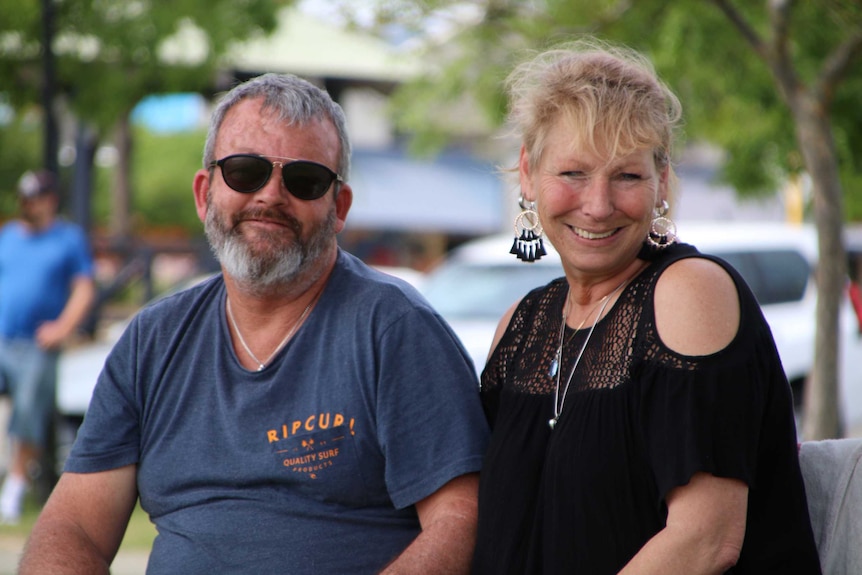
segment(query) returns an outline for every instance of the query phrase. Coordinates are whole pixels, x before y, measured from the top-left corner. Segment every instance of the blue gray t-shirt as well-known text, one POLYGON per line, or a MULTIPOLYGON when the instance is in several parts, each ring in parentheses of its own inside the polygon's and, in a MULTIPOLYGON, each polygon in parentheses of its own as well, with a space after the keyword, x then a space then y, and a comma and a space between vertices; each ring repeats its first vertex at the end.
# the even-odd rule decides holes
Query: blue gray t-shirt
POLYGON ((459 475, 479 470, 487 441, 487 428, 480 406, 473 366, 451 330, 411 286, 372 270, 350 255, 340 251, 335 268, 315 308, 289 343, 262 372, 251 372, 240 366, 232 348, 224 312, 225 290, 221 276, 150 306, 137 315, 108 358, 79 436, 66 465, 66 471, 87 473, 137 463, 139 498, 158 530, 147 573, 292 573, 375 573, 400 553, 420 532, 414 504, 459 475))

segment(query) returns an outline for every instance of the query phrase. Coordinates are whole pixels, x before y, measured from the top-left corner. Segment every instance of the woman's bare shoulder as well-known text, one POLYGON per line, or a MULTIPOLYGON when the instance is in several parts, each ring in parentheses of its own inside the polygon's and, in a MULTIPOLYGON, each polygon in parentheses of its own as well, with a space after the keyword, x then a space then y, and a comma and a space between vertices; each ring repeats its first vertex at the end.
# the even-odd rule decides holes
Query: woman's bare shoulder
POLYGON ((654 303, 657 330, 660 338, 668 348, 683 355, 700 356, 717 352, 724 348, 734 339, 739 327, 740 309, 738 292, 732 277, 720 264, 706 258, 692 257, 682 259, 670 265, 660 277, 656 286, 654 303))

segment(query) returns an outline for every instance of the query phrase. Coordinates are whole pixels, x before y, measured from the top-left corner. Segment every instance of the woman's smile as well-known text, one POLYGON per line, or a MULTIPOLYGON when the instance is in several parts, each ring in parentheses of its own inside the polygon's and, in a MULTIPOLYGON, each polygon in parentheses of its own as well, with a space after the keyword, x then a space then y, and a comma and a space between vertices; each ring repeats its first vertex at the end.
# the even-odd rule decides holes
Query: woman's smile
POLYGON ((592 232, 582 228, 570 225, 569 228, 573 231, 575 235, 583 239, 590 240, 598 240, 607 238, 618 232, 620 228, 614 228, 610 230, 602 232, 592 232))

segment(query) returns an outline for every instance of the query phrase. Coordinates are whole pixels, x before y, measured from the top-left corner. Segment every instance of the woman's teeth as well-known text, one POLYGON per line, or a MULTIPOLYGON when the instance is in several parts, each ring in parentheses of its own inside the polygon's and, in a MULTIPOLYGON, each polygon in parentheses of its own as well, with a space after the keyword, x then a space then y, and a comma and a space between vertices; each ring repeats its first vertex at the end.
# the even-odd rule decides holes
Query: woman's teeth
POLYGON ((594 233, 578 228, 572 228, 576 235, 582 238, 591 240, 602 239, 610 236, 617 230, 610 230, 606 232, 602 233, 594 233))

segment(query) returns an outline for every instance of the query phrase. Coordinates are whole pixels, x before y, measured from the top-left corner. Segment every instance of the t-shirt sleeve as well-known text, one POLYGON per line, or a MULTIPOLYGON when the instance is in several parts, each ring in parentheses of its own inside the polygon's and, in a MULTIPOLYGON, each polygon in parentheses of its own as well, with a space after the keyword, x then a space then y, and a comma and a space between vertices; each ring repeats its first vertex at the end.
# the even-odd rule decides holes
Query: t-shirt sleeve
POLYGON ((135 357, 138 318, 135 318, 110 353, 97 382, 83 423, 65 465, 65 472, 88 473, 113 469, 138 462, 140 455, 139 448, 140 444, 139 411, 131 382, 134 381, 132 367, 135 357), (109 428, 112 433, 104 433, 109 428))
POLYGON ((94 267, 91 247, 83 230, 77 227, 70 227, 70 248, 73 256, 72 261, 72 277, 78 277, 83 276, 90 277, 94 274, 94 267))
POLYGON ((480 405, 478 383, 473 366, 453 332, 429 309, 417 307, 393 323, 384 333, 377 349, 381 350, 377 413, 379 442, 385 457, 385 479, 391 499, 397 508, 404 508, 432 494, 450 480, 464 474, 479 471, 488 439, 488 428, 480 405))
POLYGON ((766 406, 775 385, 786 385, 779 360, 764 320, 750 317, 732 344, 715 355, 694 358, 672 357, 669 351, 665 360, 651 363, 644 378, 639 415, 647 456, 654 475, 660 499, 664 500, 671 489, 686 484, 696 472, 705 472, 721 477, 739 479, 753 488, 757 477, 757 463, 766 406))

